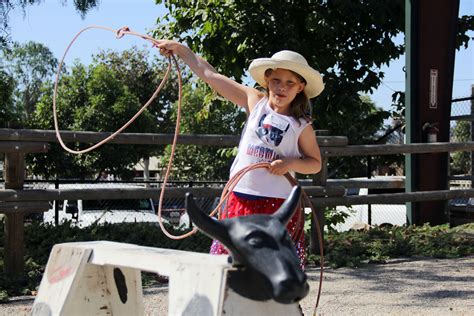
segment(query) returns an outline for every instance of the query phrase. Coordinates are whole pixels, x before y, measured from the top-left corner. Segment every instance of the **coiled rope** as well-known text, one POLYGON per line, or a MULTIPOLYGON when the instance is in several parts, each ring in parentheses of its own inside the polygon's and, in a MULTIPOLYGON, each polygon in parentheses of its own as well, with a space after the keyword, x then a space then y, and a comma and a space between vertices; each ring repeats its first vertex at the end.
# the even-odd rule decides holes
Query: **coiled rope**
MULTIPOLYGON (((58 66, 55 79, 53 98, 53 112, 54 124, 56 136, 62 148, 68 152, 74 154, 81 154, 89 152, 103 145, 114 138, 118 134, 127 128, 156 98, 164 85, 168 79, 172 64, 174 63, 178 77, 178 103, 175 130, 171 150, 170 157, 164 177, 158 205, 158 223, 164 234, 171 239, 177 240, 186 238, 196 233, 199 229, 195 228, 188 232, 181 235, 174 235, 167 231, 163 224, 162 217, 162 208, 165 190, 169 178, 180 128, 182 96, 182 78, 180 69, 174 54, 168 56, 168 66, 163 78, 150 98, 131 119, 116 131, 109 136, 86 149, 76 150, 67 147, 60 135, 56 104, 58 87, 61 71, 66 57, 70 49, 79 36, 87 30, 96 29, 101 29, 115 33, 118 40, 125 35, 136 36, 152 43, 153 48, 158 46, 157 40, 150 36, 131 31, 127 26, 121 28, 117 30, 106 27, 93 25, 80 30, 73 38, 67 47, 58 66)), ((322 235, 316 215, 316 211, 304 190, 302 190, 302 195, 297 219, 296 228, 291 234, 292 239, 296 241, 304 234, 304 206, 310 207, 316 222, 320 253, 320 278, 318 292, 313 314, 316 315, 316 311, 318 306, 321 293, 323 276, 323 250, 322 235)), ((239 171, 231 178, 223 189, 219 203, 209 216, 214 216, 217 214, 220 219, 222 206, 235 186, 246 173, 252 170, 260 168, 269 168, 270 163, 263 162, 248 166, 239 171)), ((298 181, 288 173, 284 175, 291 185, 298 185, 298 181)))

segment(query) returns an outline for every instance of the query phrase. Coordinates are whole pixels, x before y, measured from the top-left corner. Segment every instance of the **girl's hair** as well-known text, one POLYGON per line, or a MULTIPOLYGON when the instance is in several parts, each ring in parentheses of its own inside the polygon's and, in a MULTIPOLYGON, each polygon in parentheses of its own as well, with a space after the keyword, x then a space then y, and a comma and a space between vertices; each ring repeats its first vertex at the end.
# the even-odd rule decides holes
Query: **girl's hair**
MULTIPOLYGON (((311 106, 310 102, 303 89, 300 93, 297 94, 293 100, 290 105, 290 110, 291 116, 298 120, 301 118, 305 119, 308 123, 312 121, 311 112, 311 106)), ((297 79, 306 84, 306 80, 302 76, 292 70, 288 70, 297 77, 297 79)), ((265 71, 265 77, 269 77, 272 72, 274 70, 270 68, 265 71)), ((268 87, 267 89, 267 95, 268 93, 268 87)))

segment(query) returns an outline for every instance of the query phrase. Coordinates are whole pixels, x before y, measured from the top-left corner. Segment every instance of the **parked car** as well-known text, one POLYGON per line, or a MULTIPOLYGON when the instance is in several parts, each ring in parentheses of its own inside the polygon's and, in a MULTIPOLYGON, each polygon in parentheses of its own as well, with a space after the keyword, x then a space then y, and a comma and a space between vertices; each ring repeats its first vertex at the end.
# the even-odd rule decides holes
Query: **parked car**
MULTIPOLYGON (((104 200, 73 200, 55 201, 51 202, 51 208, 43 215, 43 222, 50 223, 55 223, 55 213, 56 203, 58 203, 58 223, 62 223, 70 220, 72 224, 81 227, 91 226, 94 223, 99 223, 145 222, 158 223, 158 219, 155 208, 151 199, 106 199, 104 200)), ((98 190, 106 188, 136 188, 141 186, 135 185, 125 185, 110 183, 91 183, 89 184, 65 184, 60 186, 61 189, 65 188, 70 189, 88 189, 95 188, 98 190)))
MULTIPOLYGON (((371 214, 371 225, 396 225, 401 226, 407 224, 406 204, 373 204, 370 206, 371 214)), ((345 206, 337 206, 335 210, 349 214, 344 223, 337 224, 335 228, 338 231, 346 231, 357 225, 364 224, 368 224, 368 220, 369 208, 367 204, 363 205, 353 205, 349 207, 345 206)), ((346 190, 346 195, 360 195, 377 194, 400 191, 401 190, 387 189, 384 190, 380 189, 354 189, 356 188, 346 190)))

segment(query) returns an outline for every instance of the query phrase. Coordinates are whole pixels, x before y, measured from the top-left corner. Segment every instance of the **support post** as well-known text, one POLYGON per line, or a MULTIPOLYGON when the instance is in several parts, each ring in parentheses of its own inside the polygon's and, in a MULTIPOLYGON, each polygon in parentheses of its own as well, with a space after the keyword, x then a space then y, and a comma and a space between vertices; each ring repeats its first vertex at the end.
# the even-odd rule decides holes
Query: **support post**
MULTIPOLYGON (((450 119, 455 50, 456 29, 459 7, 459 0, 406 0, 406 67, 407 71, 406 92, 406 144, 426 142, 432 142, 433 138, 428 137, 432 125, 439 129, 435 134, 435 142, 449 142, 450 119)), ((406 156, 406 192, 446 190, 448 186, 448 153, 430 153, 428 154, 411 154, 406 156)), ((433 225, 439 225, 447 222, 445 202, 431 201, 427 202, 408 203, 407 208, 408 223, 420 225, 426 223, 433 225)))
MULTIPOLYGON (((5 246, 4 250, 5 254, 4 271, 6 275, 14 277, 20 277, 24 270, 24 261, 23 259, 25 251, 24 242, 24 213, 21 212, 5 213, 5 224, 4 228, 5 236, 5 246)), ((6 153, 5 156, 4 172, 5 184, 5 189, 22 189, 24 183, 25 161, 25 154, 20 152, 14 153, 6 153)))
MULTIPOLYGON (((319 255, 320 253, 320 248, 319 237, 317 233, 316 225, 318 225, 321 232, 322 242, 324 239, 324 225, 325 221, 324 216, 324 207, 316 208, 316 214, 312 213, 311 216, 310 242, 310 251, 312 254, 319 255)), ((321 171, 313 177, 313 185, 318 186, 322 186, 326 187, 327 182, 328 170, 327 166, 328 164, 328 158, 322 155, 321 160, 321 171)))

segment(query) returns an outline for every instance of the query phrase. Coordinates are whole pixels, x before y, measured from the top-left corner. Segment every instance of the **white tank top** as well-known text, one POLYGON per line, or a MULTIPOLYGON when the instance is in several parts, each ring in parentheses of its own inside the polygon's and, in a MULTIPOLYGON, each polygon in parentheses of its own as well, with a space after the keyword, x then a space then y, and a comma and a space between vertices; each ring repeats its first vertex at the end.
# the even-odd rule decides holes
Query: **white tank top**
MULTIPOLYGON (((298 145, 298 140, 300 135, 304 128, 308 126, 309 122, 302 118, 298 120, 290 116, 283 115, 275 112, 268 104, 268 98, 264 97, 255 106, 250 114, 243 131, 239 145, 238 153, 231 167, 230 172, 231 177, 240 170, 252 164, 262 162, 271 162, 280 158, 298 158, 302 157, 298 145)), ((268 172, 267 169, 260 168, 248 172, 239 182, 233 191, 247 194, 260 196, 282 198, 286 199, 291 191, 291 186, 287 179, 283 176, 274 175, 268 172)))

